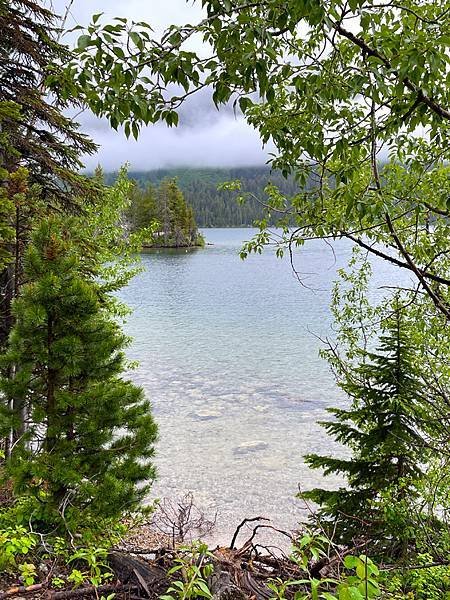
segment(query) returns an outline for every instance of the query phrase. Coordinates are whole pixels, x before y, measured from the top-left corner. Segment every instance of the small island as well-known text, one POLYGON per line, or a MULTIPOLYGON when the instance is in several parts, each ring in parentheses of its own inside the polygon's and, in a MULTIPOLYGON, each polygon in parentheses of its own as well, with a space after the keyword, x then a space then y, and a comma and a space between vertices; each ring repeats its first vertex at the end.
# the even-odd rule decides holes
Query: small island
POLYGON ((195 248, 204 247, 205 241, 198 229, 195 218, 193 208, 186 201, 182 192, 178 186, 176 179, 165 179, 157 187, 150 183, 143 189, 135 182, 131 192, 131 201, 126 216, 126 227, 130 233, 141 232, 148 228, 152 229, 151 235, 145 237, 143 249, 160 248, 195 248))

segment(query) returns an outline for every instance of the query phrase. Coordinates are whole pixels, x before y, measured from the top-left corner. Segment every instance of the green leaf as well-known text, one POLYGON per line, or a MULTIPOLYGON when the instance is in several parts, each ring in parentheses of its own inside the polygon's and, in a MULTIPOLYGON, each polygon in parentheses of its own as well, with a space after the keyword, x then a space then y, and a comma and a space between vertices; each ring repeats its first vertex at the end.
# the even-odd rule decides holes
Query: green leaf
POLYGON ((198 580, 197 583, 198 588, 204 593, 202 595, 207 598, 211 598, 213 596, 212 595, 208 587, 204 581, 200 580, 198 580))
POLYGON ((119 58, 121 59, 125 59, 125 54, 123 50, 120 46, 114 46, 113 49, 114 54, 119 58))
POLYGON ((88 35, 84 34, 78 38, 77 45, 77 47, 81 50, 85 50, 91 42, 91 37, 88 35))
POLYGON ((352 569, 358 566, 361 562, 359 558, 355 556, 351 555, 347 555, 344 559, 344 566, 349 569, 352 569))
POLYGON ((131 39, 138 49, 142 50, 143 46, 143 42, 141 37, 137 32, 133 31, 132 30, 129 34, 130 39, 131 39))

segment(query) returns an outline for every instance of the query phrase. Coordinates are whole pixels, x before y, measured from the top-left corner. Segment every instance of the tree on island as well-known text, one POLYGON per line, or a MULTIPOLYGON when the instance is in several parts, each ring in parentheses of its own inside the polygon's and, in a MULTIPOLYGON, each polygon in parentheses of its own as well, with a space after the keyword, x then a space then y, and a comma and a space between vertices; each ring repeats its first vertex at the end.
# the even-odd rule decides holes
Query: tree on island
POLYGON ((175 179, 164 179, 157 188, 150 184, 143 190, 136 185, 132 189, 130 207, 126 210, 131 232, 137 232, 154 224, 154 230, 151 240, 148 245, 154 247, 166 247, 170 248, 204 246, 204 241, 197 227, 192 207, 188 205, 175 179))
POLYGON ((154 186, 150 182, 143 189, 134 181, 133 186, 130 191, 130 204, 126 212, 126 217, 130 230, 134 232, 140 231, 156 221, 158 221, 157 216, 156 191, 154 186))

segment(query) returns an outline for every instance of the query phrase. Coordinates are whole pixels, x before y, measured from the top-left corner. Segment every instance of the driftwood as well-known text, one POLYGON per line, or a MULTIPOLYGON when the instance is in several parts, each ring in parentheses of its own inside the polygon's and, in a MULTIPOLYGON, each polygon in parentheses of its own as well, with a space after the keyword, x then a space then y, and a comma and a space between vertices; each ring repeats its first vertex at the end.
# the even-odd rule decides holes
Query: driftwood
POLYGON ((68 600, 78 598, 78 599, 85 598, 98 598, 103 594, 115 593, 115 598, 128 598, 131 591, 138 591, 138 588, 130 585, 122 585, 120 582, 115 584, 108 584, 96 587, 94 586, 84 586, 80 588, 70 590, 54 592, 50 592, 46 597, 50 600, 68 600))
MULTIPOLYGON (((124 583, 131 584, 142 592, 142 598, 157 597, 166 591, 169 583, 167 578, 166 569, 158 563, 158 554, 155 559, 151 561, 135 556, 118 552, 111 552, 109 556, 109 563, 114 573, 118 579, 124 583)), ((161 556, 164 557, 165 553, 161 550, 161 556)), ((168 555, 173 557, 173 552, 168 555)))
POLYGON ((232 538, 230 546, 230 549, 234 549, 237 538, 243 526, 247 524, 247 523, 259 521, 269 521, 269 519, 261 516, 257 516, 259 517, 248 518, 244 519, 238 526, 232 538))
POLYGON ((213 600, 246 600, 246 596, 242 590, 236 585, 230 572, 217 568, 216 567, 214 572, 208 580, 208 586, 213 596, 213 600))
MULTIPOLYGON (((274 595, 267 584, 273 579, 294 580, 304 579, 305 575, 300 566, 280 549, 274 546, 266 546, 256 541, 257 533, 264 528, 269 528, 280 535, 293 540, 290 533, 260 522, 268 520, 263 517, 256 517, 241 521, 234 534, 229 547, 218 547, 208 553, 208 560, 213 566, 213 573, 208 577, 207 584, 214 600, 267 600, 274 595), (239 549, 235 547, 238 536, 243 533, 243 528, 250 523, 254 525, 249 530, 247 539, 239 549)), ((177 548, 170 546, 165 548, 143 547, 134 547, 123 549, 117 549, 109 553, 108 561, 116 581, 99 587, 86 586, 76 589, 60 591, 51 591, 46 583, 33 586, 12 588, 0 594, 0 600, 14 600, 14 596, 32 594, 34 598, 46 598, 50 600, 63 600, 96 598, 113 592, 115 600, 158 600, 173 583, 173 578, 177 579, 182 576, 182 571, 178 571, 175 575, 169 576, 168 572, 174 565, 174 561, 177 557, 177 548)), ((337 550, 329 557, 324 557, 308 567, 319 578, 338 568, 345 553, 337 550)), ((286 598, 292 598, 295 592, 293 587, 286 592, 286 598)))
MULTIPOLYGON (((260 521, 269 521, 264 517, 259 516, 243 520, 238 526, 233 536, 229 547, 218 547, 212 551, 210 559, 214 567, 214 571, 208 579, 207 584, 214 600, 245 600, 249 598, 256 600, 268 600, 273 594, 267 584, 269 580, 278 577, 297 579, 302 578, 299 566, 285 555, 279 548, 267 547, 254 542, 259 530, 265 528, 270 529, 292 541, 291 533, 275 528, 260 521), (237 537, 243 532, 244 525, 257 524, 247 532, 248 538, 240 548, 236 548, 237 537)), ((109 562, 114 573, 121 582, 131 584, 139 588, 139 594, 133 592, 132 599, 151 598, 155 600, 168 589, 172 583, 166 572, 172 567, 177 550, 172 547, 156 549, 135 548, 111 552, 109 562)))
POLYGON ((21 594, 25 594, 34 593, 39 591, 46 587, 46 583, 39 583, 41 584, 36 584, 29 586, 17 586, 9 589, 4 592, 0 592, 0 600, 3 600, 21 594))
MULTIPOLYGON (((271 594, 266 584, 267 579, 273 576, 273 567, 264 565, 263 561, 253 564, 250 553, 243 555, 241 550, 233 550, 226 548, 219 548, 212 552, 212 561, 214 565, 214 572, 208 579, 207 584, 215 600, 244 600, 251 597, 257 600, 268 600, 271 594)), ((167 590, 171 583, 166 571, 172 566, 173 553, 167 552, 163 559, 165 566, 156 565, 154 560, 150 561, 118 552, 114 552, 110 559, 110 564, 113 571, 124 583, 131 584, 135 589, 139 587, 139 595, 133 594, 133 598, 157 598, 167 590)), ((116 598, 122 597, 117 594, 116 598)))

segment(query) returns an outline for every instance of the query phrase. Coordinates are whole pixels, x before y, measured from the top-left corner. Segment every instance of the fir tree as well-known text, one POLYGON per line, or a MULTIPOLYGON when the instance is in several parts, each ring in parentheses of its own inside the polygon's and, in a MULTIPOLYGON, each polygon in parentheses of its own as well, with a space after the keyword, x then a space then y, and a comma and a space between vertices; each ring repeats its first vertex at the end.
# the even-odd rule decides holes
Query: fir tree
POLYGON ((26 167, 30 174, 31 184, 38 183, 41 187, 43 197, 53 204, 75 207, 79 206, 80 196, 90 189, 89 180, 77 173, 82 165, 80 155, 94 153, 97 147, 88 137, 80 132, 77 123, 69 116, 64 115, 64 109, 81 105, 73 96, 61 91, 61 82, 58 77, 73 55, 66 46, 60 43, 59 18, 39 2, 32 0, 0 0, 0 65, 0 169, 5 169, 0 175, 0 180, 4 179, 5 172, 14 172, 19 165, 26 167))
POLYGON ((160 188, 161 194, 165 199, 169 210, 169 228, 164 232, 166 245, 172 245, 178 247, 186 245, 191 245, 191 233, 187 219, 188 208, 181 191, 178 187, 175 180, 167 180, 162 183, 160 188))
MULTIPOLYGON (((109 313, 95 277, 87 274, 70 226, 56 218, 49 218, 41 223, 26 254, 26 275, 28 281, 14 307, 16 321, 4 363, 16 365, 14 377, 0 379, 0 391, 8 398, 13 398, 27 416, 25 433, 16 443, 6 466, 6 472, 13 480, 16 493, 34 495, 43 507, 37 516, 50 526, 75 523, 80 515, 117 516, 136 507, 148 490, 148 484, 155 476, 151 461, 156 434, 156 427, 142 389, 123 379, 121 375, 126 366, 124 351, 127 341, 115 319, 109 313)), ((19 420, 17 409, 8 414, 8 419, 19 420)))
MULTIPOLYGON (((95 182, 78 173, 82 166, 80 156, 94 153, 97 145, 79 131, 77 122, 65 114, 65 109, 80 107, 80 102, 74 98, 76 83, 72 82, 72 92, 61 91, 61 71, 73 55, 66 46, 60 43, 59 18, 39 2, 32 0, 0 0, 0 202, 3 206, 0 210, 0 353, 5 351, 14 319, 11 308, 13 301, 19 294, 23 279, 23 256, 34 222, 40 218, 43 211, 77 211, 87 198, 91 201, 101 192, 95 182)), ((23 422, 1 442, 7 455, 11 444, 17 440, 23 427, 23 422)))
POLYGON ((151 183, 147 185, 146 189, 142 190, 136 185, 133 190, 131 197, 131 203, 127 215, 131 231, 136 232, 148 227, 152 224, 156 224, 157 230, 150 245, 157 247, 187 247, 203 245, 204 241, 198 230, 192 207, 188 205, 182 193, 174 179, 164 179, 156 190, 151 183))
POLYGON ((342 474, 347 480, 346 486, 334 491, 316 489, 300 494, 303 498, 317 502, 320 507, 318 513, 323 526, 329 525, 330 532, 336 528, 336 540, 349 544, 356 539, 368 537, 379 541, 381 546, 388 543, 392 552, 393 537, 409 533, 394 532, 386 520, 384 499, 389 498, 391 502, 403 503, 403 508, 415 498, 414 486, 424 475, 422 466, 426 460, 426 452, 420 429, 424 415, 422 386, 415 364, 414 352, 408 338, 408 325, 397 298, 394 302, 392 312, 383 320, 378 348, 373 351, 358 349, 359 364, 354 370, 333 353, 331 361, 337 373, 339 385, 353 401, 349 409, 334 408, 329 410, 336 420, 321 423, 334 439, 350 449, 352 455, 347 459, 312 454, 305 457, 309 467, 323 469, 325 474, 342 474))
POLYGON ((136 232, 150 226, 152 222, 157 221, 158 216, 157 211, 155 190, 152 184, 148 183, 145 190, 141 190, 135 182, 131 192, 130 206, 127 212, 127 217, 130 224, 131 231, 136 232))

